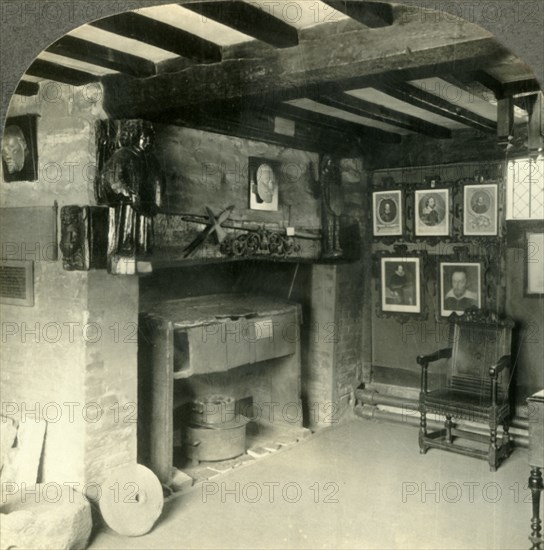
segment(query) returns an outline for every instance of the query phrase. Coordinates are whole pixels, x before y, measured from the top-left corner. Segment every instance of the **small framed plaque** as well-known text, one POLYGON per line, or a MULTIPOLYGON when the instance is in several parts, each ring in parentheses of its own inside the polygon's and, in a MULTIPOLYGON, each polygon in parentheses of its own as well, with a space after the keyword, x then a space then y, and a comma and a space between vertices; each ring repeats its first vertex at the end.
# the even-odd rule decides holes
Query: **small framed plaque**
POLYGON ((34 306, 34 290, 33 261, 0 260, 0 303, 24 306, 34 306))

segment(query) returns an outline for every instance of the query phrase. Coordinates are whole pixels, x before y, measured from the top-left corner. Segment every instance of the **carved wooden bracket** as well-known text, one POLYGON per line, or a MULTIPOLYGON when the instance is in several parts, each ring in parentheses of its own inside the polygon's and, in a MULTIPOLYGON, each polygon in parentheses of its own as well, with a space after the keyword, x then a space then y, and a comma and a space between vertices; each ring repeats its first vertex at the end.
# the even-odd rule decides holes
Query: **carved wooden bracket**
POLYGON ((296 254, 300 251, 300 245, 294 241, 294 239, 278 232, 269 231, 263 227, 257 231, 245 233, 235 236, 229 234, 221 244, 221 251, 224 255, 245 257, 250 256, 261 256, 265 255, 274 256, 286 256, 296 254))
POLYGON ((63 269, 68 270, 85 271, 91 269, 105 269, 107 264, 109 211, 108 207, 67 205, 61 208, 61 233, 60 248, 63 254, 63 269))

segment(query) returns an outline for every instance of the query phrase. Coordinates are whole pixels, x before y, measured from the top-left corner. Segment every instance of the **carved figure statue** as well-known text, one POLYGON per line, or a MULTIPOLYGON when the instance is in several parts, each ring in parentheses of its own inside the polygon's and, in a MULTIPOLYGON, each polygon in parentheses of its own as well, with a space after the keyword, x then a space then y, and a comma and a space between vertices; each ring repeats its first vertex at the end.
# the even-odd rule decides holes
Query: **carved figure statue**
POLYGON ((70 205, 61 207, 61 233, 60 248, 63 254, 63 267, 67 270, 83 270, 88 268, 84 247, 84 236, 85 230, 83 225, 85 222, 83 209, 78 206, 70 205))
POLYGON ((136 257, 146 256, 151 252, 153 241, 153 219, 162 204, 164 188, 164 180, 156 158, 150 151, 155 135, 151 123, 141 120, 130 120, 121 122, 118 142, 120 146, 105 163, 100 174, 97 189, 98 201, 114 208, 114 219, 110 227, 110 252, 115 263, 115 257, 135 260, 136 257))
POLYGON ((340 170, 338 161, 330 155, 324 155, 321 164, 320 182, 321 186, 322 208, 323 248, 322 256, 325 258, 336 258, 342 256, 343 252, 340 245, 340 218, 344 209, 344 198, 340 170))

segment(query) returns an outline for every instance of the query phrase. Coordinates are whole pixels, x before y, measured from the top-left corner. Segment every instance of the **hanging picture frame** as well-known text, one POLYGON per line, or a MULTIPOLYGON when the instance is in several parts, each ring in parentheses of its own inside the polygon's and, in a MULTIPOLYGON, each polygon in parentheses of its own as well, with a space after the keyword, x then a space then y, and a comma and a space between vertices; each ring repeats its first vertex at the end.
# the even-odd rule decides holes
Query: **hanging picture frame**
POLYGON ((414 206, 415 214, 415 233, 416 237, 425 236, 450 236, 450 196, 449 189, 445 188, 442 189, 432 188, 431 189, 415 190, 415 202, 414 206))
POLYGON ((380 270, 381 312, 420 314, 422 313, 421 284, 421 261, 420 257, 414 256, 383 256, 381 259, 380 270))
POLYGON ((476 185, 465 185, 463 195, 463 232, 465 236, 496 236, 498 231, 498 188, 497 184, 478 184, 476 185))
POLYGON ((375 237, 402 236, 404 219, 402 190, 391 190, 389 191, 377 191, 372 193, 373 201, 373 233, 375 237))
POLYGON ((463 314, 466 310, 475 307, 479 309, 483 307, 482 279, 484 270, 481 261, 444 261, 439 264, 439 283, 440 317, 448 317, 454 312, 459 315, 463 314))

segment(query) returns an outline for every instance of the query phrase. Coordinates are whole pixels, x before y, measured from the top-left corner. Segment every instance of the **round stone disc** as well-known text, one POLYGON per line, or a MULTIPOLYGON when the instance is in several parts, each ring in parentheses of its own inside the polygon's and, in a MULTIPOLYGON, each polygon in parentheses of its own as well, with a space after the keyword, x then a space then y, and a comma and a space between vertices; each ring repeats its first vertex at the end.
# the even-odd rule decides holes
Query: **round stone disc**
POLYGON ((122 467, 114 470, 102 485, 102 492, 99 503, 100 510, 105 521, 109 527, 121 535, 128 536, 140 536, 149 532, 162 512, 163 504, 163 490, 160 482, 153 472, 144 466, 136 464, 122 467))

